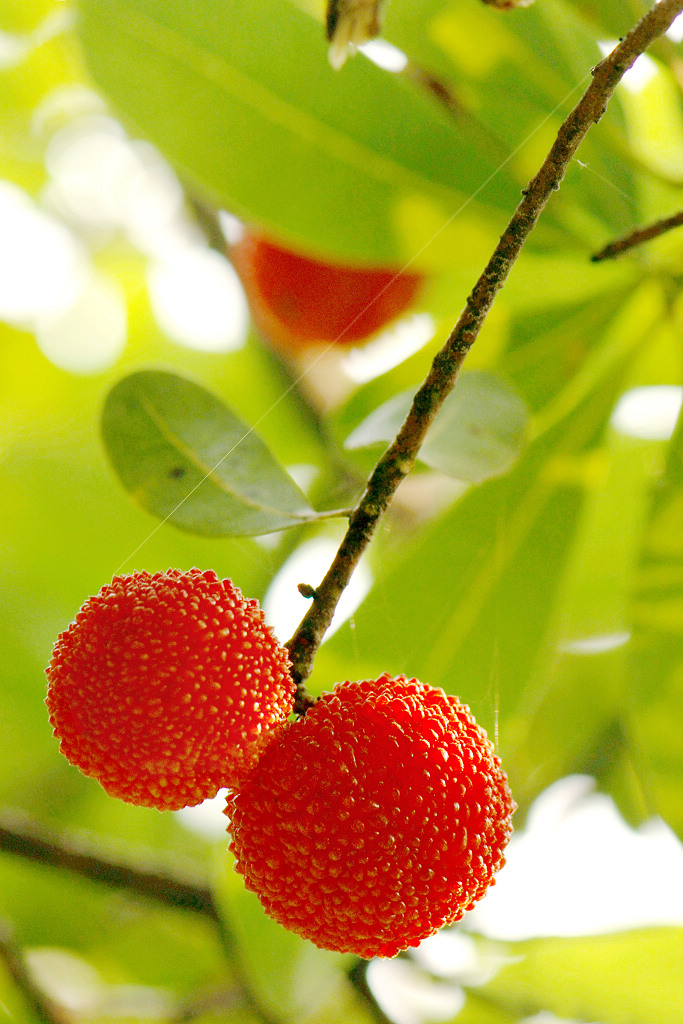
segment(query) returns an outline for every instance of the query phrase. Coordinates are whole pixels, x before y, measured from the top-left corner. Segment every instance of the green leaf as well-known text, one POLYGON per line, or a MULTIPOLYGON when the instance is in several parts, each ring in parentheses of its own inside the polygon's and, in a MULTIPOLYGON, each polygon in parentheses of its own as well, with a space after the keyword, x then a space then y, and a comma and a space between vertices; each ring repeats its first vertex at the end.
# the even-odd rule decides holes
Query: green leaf
MULTIPOLYGON (((457 99, 459 117, 473 138, 484 136, 521 185, 536 173, 562 121, 589 82, 590 70, 599 59, 598 41, 606 38, 592 2, 590 23, 569 0, 545 0, 515 11, 499 11, 476 0, 397 0, 387 5, 384 34, 419 66, 427 69, 450 87, 457 99)), ((562 228, 571 245, 586 245, 585 224, 602 223, 619 232, 639 200, 634 175, 625 154, 623 119, 617 103, 610 105, 600 128, 582 143, 579 155, 581 161, 545 214, 528 244, 534 249, 551 222, 562 228), (612 187, 604 188, 605 177, 612 187)), ((643 9, 623 12, 624 4, 610 4, 619 12, 609 20, 622 26, 620 36, 636 22, 643 9)))
POLYGON ((526 1015, 509 1011, 507 1006, 495 1004, 492 999, 487 999, 485 994, 483 999, 477 999, 478 993, 476 989, 466 990, 467 998, 463 1007, 453 1019, 446 1024, 524 1024, 522 1019, 526 1015))
POLYGON ((681 961, 683 957, 683 929, 671 927, 575 939, 545 939, 513 944, 509 947, 510 961, 489 984, 476 992, 500 1005, 518 1008, 526 1018, 548 1009, 559 1017, 585 1021, 600 1021, 604 1024, 679 1024, 681 1013, 681 961))
POLYGON ((339 75, 329 66, 323 26, 288 0, 269 0, 269 4, 207 3, 184 0, 80 0, 79 31, 91 75, 134 130, 151 140, 173 163, 185 179, 240 216, 262 224, 305 249, 339 259, 392 265, 414 257, 417 247, 406 223, 429 215, 442 228, 453 212, 485 188, 485 207, 473 199, 472 208, 488 218, 490 206, 509 210, 517 189, 496 153, 478 152, 467 129, 422 89, 358 56, 339 75))
POLYGON ((630 686, 636 710, 632 716, 631 727, 635 735, 637 747, 645 762, 643 771, 647 794, 654 811, 662 816, 683 838, 683 804, 681 800, 681 780, 683 773, 683 608, 683 420, 672 439, 665 472, 654 493, 632 603, 632 655, 629 662, 630 686))
POLYGON ((610 0, 572 0, 572 6, 577 10, 601 33, 603 38, 611 38, 616 39, 623 35, 647 12, 649 5, 645 0, 632 0, 616 5, 610 0))
POLYGON ((506 725, 506 752, 518 778, 517 799, 524 805, 540 787, 571 771, 588 771, 599 777, 603 789, 621 786, 620 805, 631 820, 642 821, 646 814, 638 780, 627 778, 628 788, 624 789, 624 779, 615 772, 624 756, 627 764, 632 756, 623 726, 629 711, 626 674, 628 629, 627 604, 645 516, 646 504, 660 445, 625 436, 609 428, 602 446, 573 468, 578 478, 583 477, 583 502, 568 553, 567 565, 558 582, 553 612, 533 670, 520 696, 517 710, 506 725))
MULTIPOLYGON (((633 342, 612 353, 611 323, 599 342, 613 354, 600 373, 592 372, 562 410, 564 414, 529 446, 510 472, 470 489, 454 506, 413 536, 397 539, 378 556, 375 586, 354 616, 353 627, 342 627, 318 653, 315 678, 327 668, 343 679, 376 671, 405 672, 462 697, 491 734, 500 733, 500 748, 516 799, 522 808, 559 776, 576 769, 616 715, 615 682, 620 666, 574 656, 572 681, 561 680, 561 703, 557 701, 559 643, 566 638, 560 616, 567 603, 566 580, 579 580, 578 610, 591 562, 576 576, 588 506, 598 501, 613 455, 597 447, 621 386, 621 379, 633 342)), ((604 549, 597 557, 588 537, 586 549, 608 576, 614 551, 627 567, 641 505, 628 490, 629 481, 642 487, 641 465, 627 463, 633 452, 621 455, 627 470, 620 480, 620 466, 615 458, 610 485, 596 523, 604 535, 604 549), (612 529, 614 515, 624 528, 612 529), (628 502, 629 517, 623 515, 624 500, 628 502)), ((626 571, 621 564, 612 588, 600 577, 599 602, 624 591, 626 571)), ((605 632, 620 628, 610 619, 605 632)))
POLYGON ((4 0, 0 17, 0 29, 4 32, 28 32, 35 29, 46 16, 54 11, 54 0, 4 0))
POLYGON ((210 536, 237 536, 265 534, 289 527, 317 518, 300 490, 254 431, 212 394, 190 381, 170 373, 158 371, 138 371, 120 381, 108 394, 102 414, 102 432, 105 446, 117 475, 135 502, 159 518, 187 531, 210 536))
MULTIPOLYGON (((502 473, 510 467, 521 452, 528 421, 527 409, 523 401, 511 387, 490 373, 478 371, 464 374, 446 400, 419 453, 419 459, 428 466, 461 480, 479 482, 502 473)), ((383 404, 355 429, 345 441, 346 447, 352 449, 392 441, 405 418, 412 402, 412 392, 402 392, 383 404)))
POLYGON ((530 447, 511 472, 471 489, 447 511, 413 537, 404 538, 381 560, 374 588, 354 615, 352 642, 343 627, 325 645, 316 659, 317 670, 324 666, 327 656, 351 652, 349 671, 374 671, 404 672, 459 696, 470 705, 481 724, 492 731, 498 711, 502 721, 512 712, 539 650, 573 534, 582 495, 574 483, 551 478, 544 470, 551 453, 545 443, 530 447))

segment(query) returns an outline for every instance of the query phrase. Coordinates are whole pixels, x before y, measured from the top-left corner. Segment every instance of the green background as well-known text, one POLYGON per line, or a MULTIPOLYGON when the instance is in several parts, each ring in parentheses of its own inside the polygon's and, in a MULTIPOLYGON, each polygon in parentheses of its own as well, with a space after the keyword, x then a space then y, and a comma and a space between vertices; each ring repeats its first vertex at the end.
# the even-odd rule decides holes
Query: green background
MULTIPOLYGON (((292 551, 313 536, 341 538, 342 522, 322 520, 287 528, 269 544, 231 533, 211 494, 184 523, 157 525, 169 494, 132 504, 112 467, 136 480, 130 437, 100 431, 102 411, 139 370, 176 374, 193 382, 173 414, 200 446, 237 419, 253 425, 264 442, 232 468, 269 507, 278 488, 285 520, 303 507, 286 473, 273 484, 272 460, 318 470, 306 500, 318 511, 353 504, 382 445, 347 448, 344 441, 387 402, 417 387, 520 197, 599 58, 597 42, 621 37, 647 7, 638 1, 539 0, 532 7, 505 14, 473 0, 390 0, 383 35, 451 94, 450 112, 411 74, 389 74, 358 55, 337 73, 328 66, 319 4, 301 1, 85 0, 74 6, 42 0, 5 0, 0 29, 23 47, 21 59, 0 67, 0 175, 39 201, 47 179, 45 133, 36 132, 36 113, 65 85, 96 89, 130 134, 159 146, 193 197, 227 209, 313 256, 360 265, 417 266, 430 276, 420 307, 436 321, 436 336, 419 353, 332 404, 312 400, 298 364, 281 361, 251 333, 243 349, 223 355, 193 351, 170 342, 155 321, 144 285, 145 256, 120 237, 92 251, 92 260, 125 291, 129 320, 126 350, 113 366, 90 376, 67 373, 46 360, 30 331, 0 322, 0 646, 0 801, 3 816, 20 809, 43 828, 81 835, 108 855, 199 877, 212 888, 220 922, 0 852, 0 913, 44 986, 81 995, 80 1021, 371 1021, 378 1009, 362 995, 353 959, 321 952, 269 922, 230 869, 225 839, 208 840, 186 830, 175 817, 119 804, 61 759, 44 710, 44 671, 54 640, 81 604, 118 570, 211 567, 260 600, 292 551), (195 386, 211 392, 201 430, 196 429, 195 386)), ((474 486, 456 487, 425 463, 398 497, 367 557, 374 585, 354 616, 319 651, 310 687, 317 694, 342 679, 402 671, 461 696, 497 742, 517 801, 520 830, 532 801, 550 784, 573 771, 590 773, 634 827, 656 814, 683 834, 683 429, 668 442, 625 436, 609 424, 618 397, 635 386, 682 384, 683 246, 676 232, 610 264, 590 264, 590 254, 632 227, 680 210, 683 180, 682 46, 664 38, 651 49, 657 73, 638 94, 621 88, 600 125, 592 129, 503 290, 466 366, 493 382, 481 395, 481 423, 493 422, 501 394, 519 421, 510 468, 493 459, 474 486), (623 634, 630 642, 589 656, 572 649, 570 641, 623 634)), ((469 984, 461 1024, 518 1022, 543 1009, 580 1021, 679 1024, 683 930, 663 927, 608 935, 499 944, 501 966, 487 982, 469 984)), ((0 1014, 24 1024, 40 1020, 8 970, 0 965, 0 1014)), ((442 433, 441 469, 454 444, 469 459, 468 436, 455 425, 442 433)), ((171 457, 137 425, 152 460, 171 457)), ((412 967, 414 984, 443 984, 412 967)), ((681 877, 654 881, 681 888, 681 877)))

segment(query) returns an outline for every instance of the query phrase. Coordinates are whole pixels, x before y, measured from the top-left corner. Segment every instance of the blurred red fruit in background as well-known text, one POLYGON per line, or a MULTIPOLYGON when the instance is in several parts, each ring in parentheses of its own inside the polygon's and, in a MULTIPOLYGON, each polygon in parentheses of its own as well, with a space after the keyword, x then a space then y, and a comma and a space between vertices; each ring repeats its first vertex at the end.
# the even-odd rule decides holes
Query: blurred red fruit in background
POLYGON ((242 280, 250 305, 256 330, 271 344, 287 352, 296 351, 317 343, 348 345, 367 339, 401 315, 413 304, 424 282, 424 275, 383 268, 363 268, 329 264, 292 251, 247 229, 244 236, 230 248, 229 255, 242 280))

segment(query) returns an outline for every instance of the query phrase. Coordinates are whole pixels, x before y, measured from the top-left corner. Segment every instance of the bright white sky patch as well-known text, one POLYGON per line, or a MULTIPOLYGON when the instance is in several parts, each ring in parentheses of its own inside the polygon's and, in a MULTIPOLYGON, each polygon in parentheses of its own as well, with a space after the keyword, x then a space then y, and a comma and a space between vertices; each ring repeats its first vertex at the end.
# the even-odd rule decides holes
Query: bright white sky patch
POLYGON ((241 283, 231 264, 217 253, 204 247, 193 246, 173 252, 168 259, 150 264, 147 273, 148 285, 152 307, 159 324, 169 337, 189 347, 214 352, 227 352, 240 347, 246 339, 249 322, 248 306, 241 283))
POLYGON ((38 344, 45 356, 55 365, 72 373, 89 374, 103 371, 117 360, 125 347, 127 335, 127 316, 124 298, 118 286, 112 281, 100 275, 91 274, 80 294, 70 308, 58 315, 39 317, 34 325, 38 344))
MULTIPOLYGON (((317 538, 301 545, 286 562, 274 578, 262 604, 266 619, 280 642, 285 643, 291 636, 306 612, 310 602, 299 594, 297 587, 299 583, 307 583, 315 587, 325 575, 338 548, 338 543, 330 538, 317 538)), ((372 577, 366 565, 361 561, 341 598, 326 638, 332 635, 355 611, 369 591, 372 583, 372 577)))
POLYGON ((72 305, 84 284, 88 266, 85 252, 68 229, 37 207, 29 195, 17 186, 0 181, 0 311, 0 319, 18 326, 29 326, 36 316, 58 316, 72 305))
POLYGON ((623 646, 630 640, 631 635, 628 631, 610 634, 605 634, 588 637, 583 637, 561 644, 561 649, 567 653, 583 655, 593 655, 607 652, 623 646))
POLYGON ((441 930, 424 940, 412 953, 413 959, 426 970, 441 977, 450 977, 456 979, 463 985, 474 986, 486 984, 508 960, 507 956, 493 945, 488 950, 482 945, 478 945, 474 938, 457 928, 441 930))
POLYGON ((171 339, 188 347, 211 352, 228 352, 241 346, 246 339, 249 321, 248 307, 241 284, 229 261, 207 248, 200 230, 185 209, 183 191, 174 171, 149 143, 130 140, 119 123, 99 112, 73 119, 54 133, 47 148, 46 165, 51 178, 44 195, 45 202, 94 245, 103 245, 120 232, 140 251, 151 258, 147 274, 151 303, 158 323, 171 339))
POLYGON ((48 145, 45 160, 46 168, 51 178, 47 193, 49 201, 79 225, 112 230, 120 225, 129 181, 136 171, 136 162, 130 145, 121 126, 111 118, 98 114, 77 118, 55 132, 48 145))
POLYGON ((221 230, 228 244, 232 245, 242 240, 245 234, 245 228, 242 222, 232 214, 226 211, 219 211, 218 218, 221 230))
POLYGON ((668 440, 673 433, 680 413, 683 400, 683 390, 680 386, 666 385, 633 388, 620 397, 611 418, 611 424, 614 429, 625 435, 650 440, 668 440))
POLYGON ((368 985, 385 1013, 397 1024, 424 1024, 425 1020, 434 1021, 452 1021, 465 1004, 465 995, 460 988, 450 985, 441 985, 426 977, 417 976, 410 962, 401 959, 381 960, 377 959, 370 962, 367 974, 368 985))
MULTIPOLYGON (((647 83, 660 72, 655 61, 646 54, 641 54, 636 60, 633 65, 623 76, 619 84, 632 92, 640 92, 647 83)), ((617 44, 617 40, 598 41, 598 46, 603 57, 611 53, 617 44)))
POLYGON ((50 139, 64 125, 82 118, 97 115, 103 116, 106 111, 106 106, 101 96, 91 89, 81 84, 73 84, 57 86, 49 91, 34 110, 31 127, 34 135, 41 139, 50 139))
POLYGON ((304 463, 299 464, 289 465, 286 466, 287 471, 301 490, 306 493, 313 484, 320 471, 318 467, 312 464, 304 463))
POLYGON ((24 57, 27 49, 27 43, 24 37, 0 31, 0 69, 4 70, 12 68, 19 64, 24 57))
POLYGON ((683 13, 675 19, 670 27, 666 32, 666 36, 675 42, 681 42, 683 39, 683 13))
POLYGON ((227 846, 226 832, 228 820, 223 812, 226 806, 225 790, 221 790, 214 798, 205 800, 200 804, 193 807, 187 807, 175 812, 175 816, 186 829, 209 839, 224 838, 227 846))
POLYGON ((136 247, 149 254, 164 252, 172 245, 187 244, 189 225, 185 218, 182 189, 174 172, 157 151, 149 143, 129 140, 120 124, 107 116, 94 114, 72 120, 53 134, 47 149, 46 164, 51 179, 46 191, 46 201, 64 217, 85 233, 105 238, 117 230, 125 233, 136 247))
POLYGON ((436 328, 433 318, 428 313, 420 313, 403 318, 383 332, 365 346, 351 348, 341 361, 341 367, 348 377, 356 383, 365 383, 390 370, 418 351, 433 338, 436 328))
POLYGON ((574 1018, 560 1018, 550 1011, 542 1011, 531 1016, 524 1018, 523 1024, 584 1024, 574 1018))
POLYGON ((359 50, 371 61, 384 70, 397 73, 405 69, 408 63, 408 57, 401 50, 382 39, 374 39, 360 46, 359 50))
POLYGON ((468 927, 493 939, 518 940, 543 936, 576 936, 658 925, 683 925, 683 846, 662 820, 654 819, 635 831, 620 816, 611 798, 593 791, 595 783, 590 777, 575 775, 559 780, 538 797, 530 811, 526 828, 512 837, 506 854, 507 864, 497 876, 497 883, 465 919, 468 927), (668 883, 634 885, 634 879, 666 879, 668 883))

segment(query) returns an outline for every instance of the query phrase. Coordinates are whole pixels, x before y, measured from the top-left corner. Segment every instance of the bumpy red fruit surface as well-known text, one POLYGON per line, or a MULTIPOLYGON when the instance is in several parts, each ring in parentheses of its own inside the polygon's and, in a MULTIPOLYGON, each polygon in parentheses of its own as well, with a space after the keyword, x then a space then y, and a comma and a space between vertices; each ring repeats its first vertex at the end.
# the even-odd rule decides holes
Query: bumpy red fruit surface
POLYGON ((292 251, 248 230, 243 238, 232 247, 229 254, 244 284, 257 330, 274 345, 287 352, 295 351, 315 343, 333 343, 348 345, 364 340, 394 320, 414 303, 424 280, 421 275, 387 269, 363 268, 329 264, 292 251))
POLYGON ((333 693, 323 696, 302 720, 290 723, 265 752, 241 791, 230 795, 226 809, 237 868, 270 916, 320 947, 367 957, 392 955, 419 942, 446 923, 455 922, 483 896, 503 862, 514 805, 501 764, 485 734, 459 699, 412 679, 384 675, 375 680, 338 684, 333 693))
POLYGON ((236 785, 255 762, 262 747, 285 720, 293 705, 293 689, 287 653, 272 636, 256 600, 247 600, 230 580, 220 580, 214 572, 168 570, 151 575, 145 571, 116 577, 97 595, 88 599, 66 631, 57 639, 47 671, 48 689, 46 704, 62 753, 85 774, 97 778, 108 793, 134 804, 170 809, 193 805, 216 794, 219 788, 236 785))

